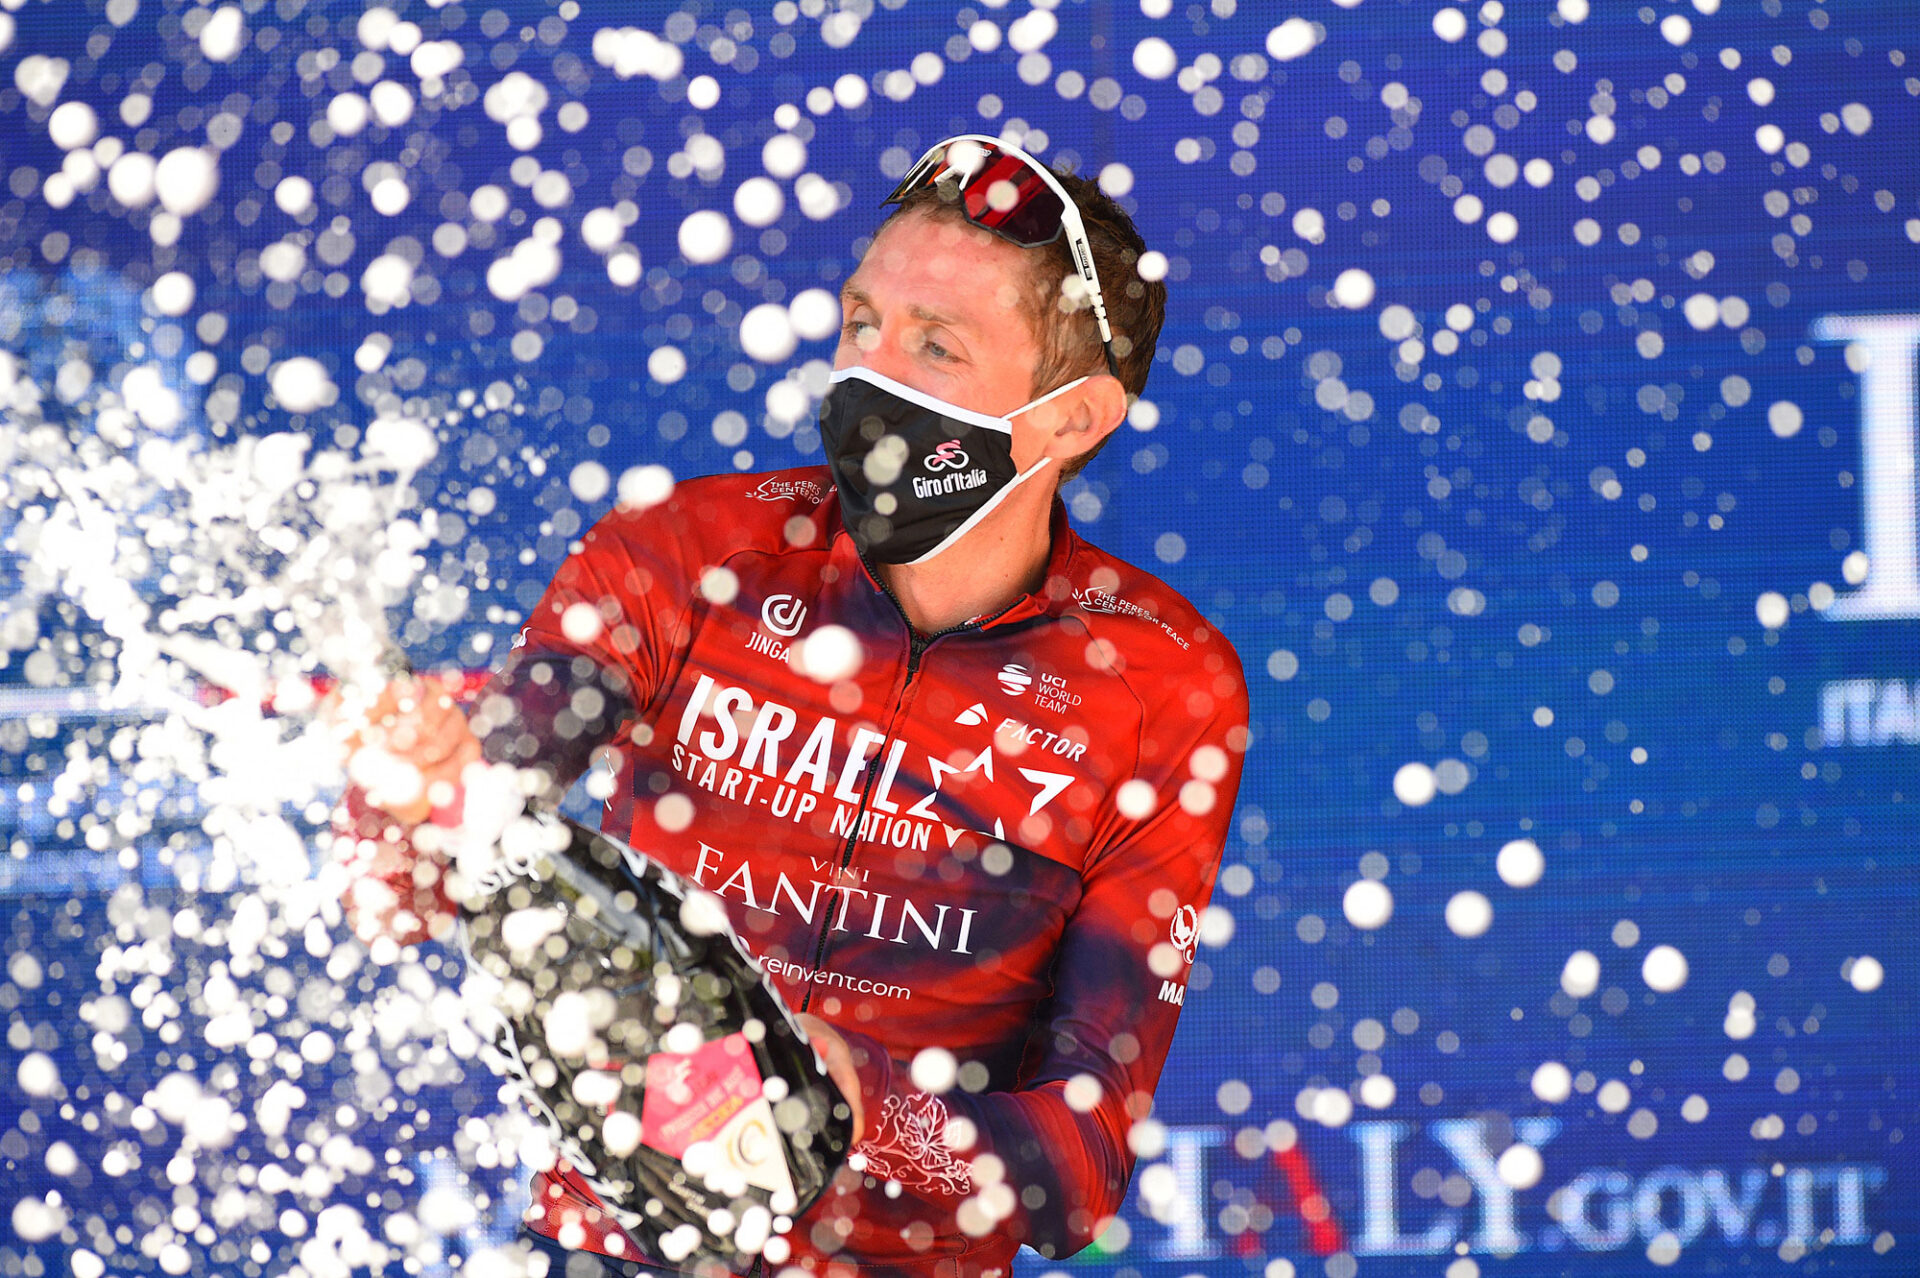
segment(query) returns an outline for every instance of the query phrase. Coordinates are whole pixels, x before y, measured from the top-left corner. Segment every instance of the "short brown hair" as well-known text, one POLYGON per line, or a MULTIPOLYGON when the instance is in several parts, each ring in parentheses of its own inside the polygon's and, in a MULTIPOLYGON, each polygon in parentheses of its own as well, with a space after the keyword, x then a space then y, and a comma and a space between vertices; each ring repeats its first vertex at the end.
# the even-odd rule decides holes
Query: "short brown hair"
MULTIPOLYGON (((1086 230, 1106 309, 1121 382, 1131 398, 1143 394, 1165 313, 1166 285, 1141 278, 1137 264, 1148 248, 1128 214, 1092 180, 1054 169, 1054 175, 1076 204, 1086 230)), ((1078 278, 1064 235, 1045 245, 1025 250, 1036 264, 1027 309, 1041 348, 1032 384, 1036 396, 1083 374, 1106 371, 1104 350, 1090 305, 1073 300, 1062 288, 1068 278, 1078 278)), ((911 191, 885 220, 910 212, 968 224, 951 183, 911 191)), ((1063 467, 1062 481, 1078 473, 1100 450, 1105 440, 1063 467)))

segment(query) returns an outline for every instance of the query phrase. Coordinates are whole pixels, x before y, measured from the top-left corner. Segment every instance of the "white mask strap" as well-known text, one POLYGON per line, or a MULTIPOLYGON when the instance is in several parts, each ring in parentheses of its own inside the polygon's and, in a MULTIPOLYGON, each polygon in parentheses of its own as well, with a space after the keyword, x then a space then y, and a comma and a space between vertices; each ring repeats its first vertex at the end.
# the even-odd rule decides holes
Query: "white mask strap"
POLYGON ((1005 414, 1005 419, 1010 420, 1044 404, 1089 380, 1090 375, 1083 375, 1062 385, 1019 408, 1005 414))
POLYGON ((908 563, 916 565, 924 563, 951 547, 982 521, 1014 490, 1048 466, 1054 459, 1044 456, 996 493, 964 522, 934 547, 908 563))

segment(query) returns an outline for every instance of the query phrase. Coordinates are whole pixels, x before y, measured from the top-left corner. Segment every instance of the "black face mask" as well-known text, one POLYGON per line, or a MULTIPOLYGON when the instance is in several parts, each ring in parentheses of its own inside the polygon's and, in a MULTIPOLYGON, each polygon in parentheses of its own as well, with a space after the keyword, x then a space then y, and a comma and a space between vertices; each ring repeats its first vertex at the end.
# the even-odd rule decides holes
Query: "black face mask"
POLYGON ((859 366, 835 371, 820 410, 820 431, 837 490, 843 523, 864 555, 875 562, 897 564, 921 563, 953 545, 1019 485, 1040 472, 1053 459, 1043 458, 1024 472, 1016 472, 1012 458, 1011 419, 1080 384, 1079 378, 1002 417, 979 413, 946 402, 859 366))

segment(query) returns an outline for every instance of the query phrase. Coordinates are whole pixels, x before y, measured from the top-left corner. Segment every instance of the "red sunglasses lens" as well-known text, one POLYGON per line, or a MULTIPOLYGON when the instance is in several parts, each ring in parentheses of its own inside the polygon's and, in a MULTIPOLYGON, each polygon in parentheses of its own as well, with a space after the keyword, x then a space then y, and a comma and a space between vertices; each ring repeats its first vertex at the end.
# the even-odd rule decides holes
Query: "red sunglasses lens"
POLYGON ((969 220, 1024 247, 1036 247, 1053 241, 1062 231, 1063 202, 1029 164, 1019 158, 981 144, 969 143, 963 153, 957 144, 927 166, 924 172, 903 182, 886 202, 899 202, 911 189, 934 186, 950 177, 959 183, 962 206, 969 220), (961 159, 966 167, 954 165, 955 158, 961 159))

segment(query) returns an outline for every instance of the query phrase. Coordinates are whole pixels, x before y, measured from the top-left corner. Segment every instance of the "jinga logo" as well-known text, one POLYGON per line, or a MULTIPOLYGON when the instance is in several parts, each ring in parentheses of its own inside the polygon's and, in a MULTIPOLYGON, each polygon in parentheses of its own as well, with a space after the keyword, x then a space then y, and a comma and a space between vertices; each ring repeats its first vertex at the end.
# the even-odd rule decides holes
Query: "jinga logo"
POLYGON ((997 677, 1002 690, 1009 696, 1019 696, 1026 692, 1032 683, 1032 674, 1026 667, 1017 663, 1007 663, 1000 671, 997 677))
POLYGON ((928 471, 963 468, 969 464, 970 459, 958 440, 948 440, 939 445, 924 459, 923 464, 928 471))
POLYGON ((786 639, 796 635, 804 623, 807 611, 807 605, 797 597, 789 594, 773 594, 764 601, 761 610, 762 624, 773 633, 786 639))
POLYGON ((1860 371, 1861 482, 1863 509, 1863 542, 1867 571, 1860 589, 1835 601, 1824 614, 1834 620, 1920 619, 1920 473, 1916 429, 1920 427, 1920 390, 1916 386, 1915 357, 1920 348, 1920 314, 1879 314, 1823 317, 1812 326, 1815 340, 1849 342, 1859 357, 1849 361, 1860 371))

